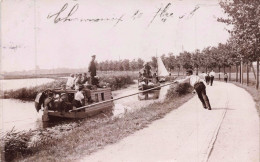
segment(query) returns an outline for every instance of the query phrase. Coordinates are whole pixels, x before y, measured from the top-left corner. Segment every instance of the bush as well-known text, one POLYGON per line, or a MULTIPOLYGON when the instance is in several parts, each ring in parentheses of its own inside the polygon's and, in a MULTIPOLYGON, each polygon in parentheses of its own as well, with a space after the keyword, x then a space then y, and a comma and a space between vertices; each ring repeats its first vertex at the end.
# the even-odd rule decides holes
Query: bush
POLYGON ((134 83, 133 79, 134 80, 132 76, 127 75, 123 75, 121 76, 112 76, 106 77, 104 76, 100 78, 100 86, 107 86, 111 88, 113 90, 122 89, 120 88, 125 88, 127 85, 132 84, 134 83))
POLYGON ((5 99, 6 98, 11 98, 25 100, 34 100, 38 92, 41 92, 49 88, 52 89, 56 88, 60 88, 62 84, 66 84, 66 79, 59 79, 52 82, 45 84, 33 87, 27 88, 22 88, 15 90, 5 91, 3 94, 5 99))
POLYGON ((56 142, 63 137, 63 135, 68 133, 74 129, 74 128, 78 127, 83 123, 81 122, 73 122, 73 123, 57 125, 57 126, 51 128, 35 130, 25 131, 20 131, 12 130, 1 136, 1 141, 4 145, 4 153, 5 161, 12 161, 17 158, 23 157, 30 154, 37 152, 48 145, 57 144, 56 142))
POLYGON ((166 96, 167 99, 172 99, 176 97, 182 96, 192 92, 192 88, 189 83, 180 83, 182 84, 172 85, 168 90, 166 96))

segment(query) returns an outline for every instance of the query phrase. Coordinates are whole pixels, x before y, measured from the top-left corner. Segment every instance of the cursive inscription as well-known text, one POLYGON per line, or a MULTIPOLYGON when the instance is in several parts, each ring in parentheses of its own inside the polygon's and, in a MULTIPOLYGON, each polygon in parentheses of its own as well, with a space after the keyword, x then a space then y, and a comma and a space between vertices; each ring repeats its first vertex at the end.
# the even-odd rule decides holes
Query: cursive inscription
POLYGON ((123 19, 124 15, 123 14, 119 17, 105 18, 83 18, 73 17, 76 12, 79 8, 79 4, 75 4, 71 9, 68 9, 68 3, 67 3, 62 6, 62 7, 58 12, 53 14, 49 14, 47 17, 47 19, 51 19, 53 18, 55 24, 61 22, 71 21, 86 22, 92 22, 109 21, 115 21, 115 25, 124 20, 123 19), (69 12, 66 14, 67 10, 69 12))
MULTIPOLYGON (((68 3, 65 3, 57 12, 50 14, 48 14, 47 19, 53 19, 54 24, 74 21, 79 22, 93 22, 91 23, 98 22, 114 22, 114 26, 128 18, 134 21, 141 18, 144 14, 141 10, 137 10, 131 15, 125 17, 125 14, 122 14, 117 17, 113 17, 89 18, 85 18, 77 17, 76 13, 79 9, 79 4, 76 4, 71 7, 70 8, 68 3)), ((157 19, 162 22, 165 23, 168 19, 173 18, 174 14, 171 10, 170 12, 171 3, 166 3, 168 4, 164 5, 156 10, 148 24, 148 27, 157 19)), ((177 18, 182 19, 185 17, 188 18, 192 17, 199 8, 198 4, 191 12, 182 15, 177 18)))

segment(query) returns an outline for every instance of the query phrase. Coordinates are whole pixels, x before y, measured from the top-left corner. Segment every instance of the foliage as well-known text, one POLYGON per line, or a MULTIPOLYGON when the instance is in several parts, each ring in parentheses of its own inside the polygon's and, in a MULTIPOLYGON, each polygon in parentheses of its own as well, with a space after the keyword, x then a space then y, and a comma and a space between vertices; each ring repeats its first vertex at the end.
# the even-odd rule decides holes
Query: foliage
POLYGON ((172 85, 168 90, 166 96, 167 99, 173 99, 177 97, 185 95, 189 93, 191 93, 192 89, 192 88, 189 83, 180 83, 182 84, 172 85))

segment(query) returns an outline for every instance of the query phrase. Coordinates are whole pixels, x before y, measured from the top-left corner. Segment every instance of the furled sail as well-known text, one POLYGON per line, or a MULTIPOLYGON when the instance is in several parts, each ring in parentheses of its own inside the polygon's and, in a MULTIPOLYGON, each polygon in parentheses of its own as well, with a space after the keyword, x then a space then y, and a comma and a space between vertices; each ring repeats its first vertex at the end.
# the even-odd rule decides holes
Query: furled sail
POLYGON ((169 74, 161 58, 162 57, 158 57, 157 59, 158 71, 158 76, 169 76, 169 74))

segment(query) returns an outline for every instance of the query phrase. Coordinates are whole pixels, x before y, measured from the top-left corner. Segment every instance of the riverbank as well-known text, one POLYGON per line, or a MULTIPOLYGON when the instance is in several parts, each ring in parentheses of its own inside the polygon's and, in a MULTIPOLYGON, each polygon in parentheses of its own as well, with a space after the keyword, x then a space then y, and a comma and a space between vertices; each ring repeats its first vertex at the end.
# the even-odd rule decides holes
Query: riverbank
MULTIPOLYGON (((116 142, 140 129, 147 127, 153 121, 164 117, 166 114, 175 109, 190 99, 193 95, 189 93, 191 89, 179 86, 182 88, 171 88, 170 93, 174 93, 170 95, 175 98, 168 98, 165 102, 159 103, 155 103, 132 112, 128 112, 121 117, 110 117, 104 114, 83 121, 79 126, 72 129, 68 132, 58 137, 54 137, 50 135, 50 137, 46 136, 43 144, 40 140, 39 143, 35 142, 33 146, 25 149, 19 155, 16 150, 17 156, 15 160, 32 161, 54 161, 58 159, 61 161, 73 161, 79 158, 84 154, 90 154, 105 146, 116 142)), ((32 136, 29 140, 27 141, 31 141, 32 136)), ((5 155, 8 155, 7 151, 5 155)))

